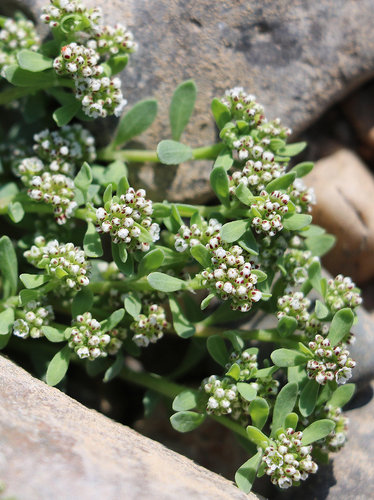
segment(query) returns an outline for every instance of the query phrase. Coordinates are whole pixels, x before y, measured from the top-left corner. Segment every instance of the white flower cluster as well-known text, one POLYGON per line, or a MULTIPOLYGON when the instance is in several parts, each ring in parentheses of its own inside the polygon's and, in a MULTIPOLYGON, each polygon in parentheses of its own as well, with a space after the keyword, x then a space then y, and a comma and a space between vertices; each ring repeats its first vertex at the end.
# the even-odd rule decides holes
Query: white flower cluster
MULTIPOLYGON (((268 396, 276 396, 279 390, 280 382, 271 376, 266 376, 268 377, 263 377, 259 378, 254 382, 250 382, 249 385, 253 387, 257 392, 257 397, 261 397, 267 400, 270 407, 271 401, 268 396)), ((256 374, 253 375, 256 376, 256 374)))
POLYGON ((33 147, 35 154, 46 164, 45 168, 49 170, 53 173, 60 173, 72 176, 75 174, 75 168, 80 166, 85 161, 89 163, 95 160, 96 156, 95 141, 91 134, 78 123, 73 125, 66 125, 57 130, 53 131, 46 129, 34 135, 34 139, 35 143, 33 147))
POLYGON ((146 193, 144 189, 140 189, 136 191, 130 187, 127 192, 119 197, 114 197, 110 203, 108 210, 101 207, 96 210, 97 224, 97 231, 100 233, 110 233, 113 243, 125 243, 128 250, 132 250, 136 249, 145 252, 149 251, 150 245, 148 242, 142 241, 142 230, 147 231, 154 242, 159 239, 160 228, 158 224, 152 222, 151 216, 153 212, 152 201, 146 198, 146 193))
POLYGON ((292 428, 288 428, 285 432, 280 434, 274 442, 269 446, 265 450, 262 460, 265 464, 265 473, 270 476, 271 482, 283 489, 287 489, 302 480, 306 480, 310 473, 316 473, 318 469, 317 464, 313 461, 311 456, 312 446, 303 446, 301 441, 303 434, 301 431, 295 432, 292 428))
POLYGON ((264 110, 263 106, 256 102, 256 97, 253 95, 245 93, 242 87, 235 87, 225 91, 225 94, 221 101, 230 111, 233 119, 238 120, 243 120, 252 125, 258 125, 264 118, 264 110))
POLYGON ((298 178, 293 181, 293 183, 287 191, 289 195, 292 202, 294 203, 297 213, 311 213, 312 209, 312 206, 316 204, 316 198, 315 193, 313 188, 308 188, 304 183, 302 179, 298 178))
POLYGON ((146 347, 151 343, 155 343, 163 337, 164 331, 170 328, 170 324, 167 322, 165 312, 163 308, 156 304, 152 304, 146 307, 145 314, 140 314, 136 321, 135 321, 129 326, 135 333, 132 339, 137 346, 142 347, 146 347))
POLYGON ((335 422, 335 426, 334 430, 323 439, 322 442, 317 442, 322 451, 326 452, 330 451, 335 452, 339 451, 345 444, 347 440, 347 438, 349 419, 344 416, 341 408, 334 408, 327 406, 325 408, 325 417, 335 422))
POLYGON ((272 152, 264 151, 259 159, 246 161, 244 168, 240 171, 236 171, 229 177, 230 183, 230 193, 234 195, 235 188, 241 183, 250 189, 255 195, 258 194, 266 188, 267 184, 285 173, 286 166, 274 161, 274 155, 272 152))
POLYGON ((61 48, 61 55, 54 59, 53 66, 58 75, 64 75, 69 74, 75 78, 97 77, 102 75, 103 71, 103 67, 99 63, 99 55, 95 50, 76 43, 77 42, 73 42, 61 48))
POLYGON ((215 375, 213 375, 203 381, 201 386, 206 394, 210 395, 207 404, 206 410, 208 414, 213 414, 218 416, 225 415, 232 415, 234 407, 236 415, 237 414, 239 395, 235 382, 229 377, 222 378, 215 375))
POLYGON ((182 252, 200 243, 204 245, 209 244, 209 240, 213 237, 221 241, 220 232, 222 226, 223 225, 213 218, 208 221, 202 220, 202 227, 200 228, 197 224, 193 224, 189 227, 185 225, 181 226, 178 232, 175 236, 175 248, 178 252, 182 252))
POLYGON ((90 31, 95 28, 96 28, 101 17, 101 9, 99 8, 87 9, 81 0, 50 0, 50 5, 44 6, 42 10, 41 20, 52 28, 57 28, 63 23, 69 23, 64 27, 70 31, 90 31), (85 24, 81 24, 83 20, 85 24))
POLYGON ((309 318, 306 322, 304 328, 304 330, 308 338, 314 339, 314 337, 318 334, 322 335, 324 337, 328 336, 329 328, 328 324, 324 323, 318 319, 315 315, 315 313, 311 313, 309 318))
POLYGON ((40 39, 36 32, 34 24, 30 21, 18 16, 18 19, 4 18, 0 18, 0 25, 2 29, 0 31, 0 68, 1 76, 4 76, 4 72, 7 66, 17 63, 16 55, 19 50, 24 49, 35 51, 37 51, 40 45, 40 39))
POLYGON ((33 300, 26 304, 21 312, 22 317, 16 320, 13 325, 13 334, 21 338, 25 339, 29 337, 34 338, 38 338, 43 337, 42 326, 47 326, 54 317, 53 310, 50 305, 42 306, 41 302, 33 300))
POLYGON ((362 304, 362 299, 360 295, 360 291, 350 277, 345 277, 340 274, 333 279, 329 279, 327 284, 326 299, 326 304, 330 307, 332 311, 336 311, 346 307, 354 308, 362 304))
POLYGON ((287 272, 287 276, 285 278, 292 284, 300 285, 304 283, 308 278, 308 269, 313 262, 319 261, 319 258, 317 256, 313 256, 309 250, 302 250, 294 248, 289 248, 284 256, 283 265, 287 272))
POLYGON ((66 223, 67 218, 71 218, 78 204, 74 201, 75 194, 74 191, 74 181, 69 177, 63 174, 52 174, 48 172, 45 172, 40 175, 33 176, 29 183, 28 196, 35 201, 42 201, 53 206, 54 215, 57 223, 61 225, 66 223))
POLYGON ((92 361, 100 357, 107 357, 107 354, 114 355, 118 352, 122 345, 122 341, 119 337, 119 331, 115 329, 109 332, 103 333, 101 330, 101 325, 96 319, 92 318, 91 313, 87 312, 82 315, 77 316, 73 322, 68 344, 70 348, 74 350, 78 357, 82 359, 86 358, 92 361))
POLYGON ((277 312, 277 316, 278 320, 287 315, 287 316, 294 317, 298 322, 298 327, 304 329, 306 324, 310 317, 308 310, 312 302, 301 292, 297 291, 284 296, 280 297, 277 302, 279 311, 277 312))
POLYGON ((257 349, 250 348, 241 352, 235 351, 232 352, 229 357, 230 361, 226 366, 227 371, 234 363, 239 364, 240 370, 239 380, 247 380, 251 378, 251 374, 256 370, 258 366, 257 359, 257 349))
POLYGON ((268 193, 265 191, 261 191, 260 195, 260 199, 251 205, 257 215, 253 218, 251 223, 256 233, 274 236, 283 229, 282 216, 288 212, 288 208, 289 196, 281 191, 275 191, 268 193))
POLYGON ((133 34, 122 24, 116 24, 114 27, 110 26, 100 26, 94 29, 94 38, 87 43, 87 46, 97 51, 102 56, 108 54, 113 55, 131 53, 137 49, 137 45, 133 38, 133 34))
POLYGON ((350 353, 343 344, 333 347, 328 339, 320 335, 316 335, 314 341, 309 342, 308 346, 314 355, 314 359, 308 361, 307 366, 307 374, 310 379, 315 379, 320 385, 324 385, 329 381, 335 380, 338 384, 344 384, 352 377, 352 369, 356 366, 356 362, 349 357, 350 353))
POLYGON ((50 275, 57 278, 69 288, 74 288, 79 290, 82 286, 87 286, 90 282, 86 275, 88 265, 86 261, 84 251, 77 247, 72 243, 61 244, 56 240, 52 240, 48 242, 41 236, 35 238, 34 245, 28 250, 24 252, 24 256, 31 264, 40 269, 44 269, 50 275))
POLYGON ((251 309, 253 302, 258 302, 262 296, 262 292, 255 288, 257 281, 257 276, 251 272, 252 267, 251 263, 247 262, 242 254, 243 250, 240 246, 235 245, 226 250, 221 246, 218 238, 210 238, 209 247, 212 251, 212 267, 201 272, 202 284, 218 296, 223 300, 231 299, 231 309, 247 312, 251 309))

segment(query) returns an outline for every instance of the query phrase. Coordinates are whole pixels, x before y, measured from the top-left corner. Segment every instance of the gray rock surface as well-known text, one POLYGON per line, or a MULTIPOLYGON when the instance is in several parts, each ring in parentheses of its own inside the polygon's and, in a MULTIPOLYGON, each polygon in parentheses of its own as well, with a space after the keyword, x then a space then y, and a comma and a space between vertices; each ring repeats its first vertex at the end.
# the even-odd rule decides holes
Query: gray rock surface
POLYGON ((0 479, 6 483, 6 495, 13 495, 19 500, 49 500, 53 498, 60 500, 167 500, 240 500, 257 499, 254 495, 247 496, 227 480, 197 465, 190 460, 83 406, 59 391, 34 378, 5 358, 0 356, 0 479))
MULTIPOLYGON (((249 92, 254 93, 265 106, 269 117, 279 116, 297 132, 302 130, 328 107, 359 83, 368 78, 374 72, 374 41, 372 0, 353 2, 349 0, 306 2, 302 0, 259 1, 255 0, 222 1, 200 0, 160 0, 155 3, 149 0, 85 0, 88 5, 100 5, 103 9, 105 21, 109 23, 122 22, 130 27, 139 43, 139 50, 123 74, 124 90, 130 104, 148 96, 155 96, 160 102, 159 116, 151 131, 143 136, 148 148, 155 147, 160 140, 169 136, 167 108, 174 88, 184 79, 195 78, 199 91, 195 114, 182 140, 194 146, 205 145, 215 140, 216 132, 209 110, 211 98, 222 94, 226 88, 241 85, 249 92)), ((200 162, 192 166, 186 163, 176 168, 163 167, 155 172, 147 167, 139 168, 137 179, 153 197, 202 201, 211 195, 208 180, 211 166, 210 162, 200 162)), ((18 0, 18 4, 25 7, 38 19, 41 6, 48 0, 18 0)), ((2 10, 15 6, 14 0, 6 0, 1 3, 2 10)))

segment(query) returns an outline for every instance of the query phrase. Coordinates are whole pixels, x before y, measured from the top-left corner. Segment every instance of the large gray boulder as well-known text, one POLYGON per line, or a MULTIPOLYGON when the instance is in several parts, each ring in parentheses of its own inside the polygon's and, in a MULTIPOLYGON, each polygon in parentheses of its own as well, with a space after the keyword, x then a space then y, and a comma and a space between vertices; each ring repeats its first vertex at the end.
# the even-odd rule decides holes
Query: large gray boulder
MULTIPOLYGON (((199 92, 195 114, 182 140, 194 146, 207 145, 215 140, 216 132, 209 110, 211 99, 222 94, 225 89, 239 85, 257 96, 264 105, 270 118, 279 116, 298 133, 322 114, 324 110, 358 84, 372 75, 374 70, 374 32, 372 28, 373 10, 372 0, 351 1, 345 0, 310 2, 299 0, 262 1, 250 0, 229 1, 195 0, 115 0, 108 2, 101 0, 85 0, 88 5, 100 5, 103 10, 105 22, 113 24, 119 22, 129 25, 140 46, 123 75, 123 87, 130 104, 148 96, 155 96, 160 102, 159 116, 151 131, 143 136, 148 148, 155 148, 159 140, 169 137, 168 120, 168 107, 173 90, 182 81, 189 78, 195 79, 199 92)), ((211 193, 208 182, 211 164, 201 161, 194 164, 182 164, 178 168, 160 167, 155 170, 147 167, 137 168, 135 180, 146 188, 153 197, 177 200, 205 200, 211 193)), ((27 10, 37 19, 46 0, 18 0, 18 4, 27 10)), ((13 0, 4 0, 0 8, 7 11, 16 4, 13 0)))

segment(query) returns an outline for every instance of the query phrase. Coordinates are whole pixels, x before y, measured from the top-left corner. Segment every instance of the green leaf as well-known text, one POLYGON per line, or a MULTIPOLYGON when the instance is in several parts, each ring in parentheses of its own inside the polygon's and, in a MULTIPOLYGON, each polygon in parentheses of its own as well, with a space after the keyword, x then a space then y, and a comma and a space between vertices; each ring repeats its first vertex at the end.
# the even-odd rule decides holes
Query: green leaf
POLYGON ((99 257, 103 255, 103 251, 100 236, 96 230, 95 226, 92 222, 88 222, 87 229, 84 237, 83 244, 83 248, 86 256, 91 257, 99 257))
POLYGON ((261 283, 267 280, 267 274, 264 272, 258 269, 252 269, 251 272, 253 275, 257 276, 257 283, 261 283))
POLYGON ((290 172, 295 173, 296 177, 298 178, 303 177, 312 171, 314 164, 313 162, 303 162, 299 164, 298 164, 291 169, 290 172))
POLYGON ((255 198, 250 190, 241 182, 236 188, 235 190, 235 194, 236 196, 244 205, 249 206, 254 202, 255 198))
POLYGON ((199 392, 188 389, 178 394, 175 398, 172 405, 172 409, 175 411, 184 411, 194 409, 198 404, 199 396, 199 392))
POLYGON ((175 414, 170 417, 170 421, 173 428, 178 431, 183 433, 192 431, 201 425, 204 421, 206 417, 205 415, 190 411, 183 411, 175 414))
POLYGON ((312 216, 304 214, 293 214, 291 215, 287 215, 283 218, 282 222, 285 229, 293 231, 299 230, 309 225, 312 219, 312 216))
POLYGON ((68 369, 71 355, 72 352, 68 345, 66 345, 54 356, 48 366, 46 377, 46 381, 48 385, 53 386, 57 385, 61 381, 65 375, 68 369))
POLYGON ((288 173, 283 175, 277 178, 272 180, 266 187, 266 192, 270 193, 276 190, 285 190, 292 184, 296 177, 295 173, 291 172, 288 173))
POLYGON ((11 202, 8 206, 7 211, 9 216, 14 223, 16 223, 20 222, 23 218, 25 213, 22 205, 20 202, 16 201, 17 202, 11 202))
POLYGON ((229 359, 229 355, 223 338, 218 335, 214 335, 207 338, 207 349, 211 357, 219 364, 224 367, 227 363, 229 359))
POLYGON ((258 397, 251 402, 249 408, 249 412, 252 422, 255 426, 261 430, 265 424, 267 420, 269 413, 270 409, 267 402, 264 398, 258 397))
POLYGON ((289 367, 303 364, 307 362, 309 358, 297 351, 283 348, 275 350, 271 355, 271 358, 275 365, 279 367, 289 367))
POLYGON ((349 308, 344 308, 335 313, 330 326, 328 338, 334 348, 343 338, 349 334, 353 324, 354 319, 354 315, 353 311, 349 308))
POLYGON ((56 343, 61 342, 66 340, 64 331, 60 331, 57 329, 50 326, 42 326, 42 331, 46 338, 51 342, 56 343))
MULTIPOLYGON (((237 382, 237 387, 238 391, 243 398, 248 401, 252 401, 256 398, 257 394, 257 390, 250 385, 251 384, 239 382, 238 384, 237 382)), ((240 367, 239 370, 240 372, 240 367)))
POLYGON ((105 321, 101 322, 101 329, 102 333, 105 333, 114 329, 123 318, 125 313, 125 309, 121 308, 112 313, 105 321))
POLYGON ((279 367, 275 366, 269 366, 271 367, 264 368, 256 371, 255 373, 255 377, 258 378, 266 378, 273 375, 275 372, 279 370, 279 367))
POLYGON ((6 67, 5 71, 5 76, 6 80, 11 83, 15 86, 24 87, 28 87, 43 88, 53 85, 57 80, 57 76, 53 70, 45 72, 34 72, 25 70, 21 68, 17 65, 11 65, 6 67))
POLYGON ((25 49, 21 49, 17 54, 17 60, 19 64, 22 69, 27 70, 31 72, 40 72, 53 67, 53 59, 46 57, 39 53, 25 49))
POLYGON ((92 291, 88 288, 84 286, 74 297, 72 303, 72 318, 77 316, 86 313, 84 312, 89 312, 93 304, 94 296, 92 291))
POLYGON ((45 275, 24 274, 20 274, 20 279, 25 286, 26 288, 31 289, 37 288, 50 280, 51 276, 45 275))
POLYGON ((14 321, 14 310, 11 308, 7 308, 9 309, 6 309, 0 313, 0 335, 2 336, 7 335, 10 331, 13 325, 14 321))
POLYGON ((19 296, 19 305, 22 306, 26 305, 29 302, 33 300, 37 300, 39 299, 40 291, 43 287, 40 288, 36 290, 25 289, 20 291, 19 296))
POLYGON ((230 111, 221 101, 216 98, 214 98, 211 104, 211 108, 214 118, 219 129, 222 129, 225 124, 231 119, 231 115, 230 111))
POLYGON ((309 281, 315 290, 319 292, 322 296, 321 281, 322 277, 321 272, 321 265, 319 261, 315 261, 313 262, 312 262, 308 269, 308 275, 309 281))
POLYGON ((182 280, 168 275, 163 273, 157 272, 153 272, 146 278, 153 289, 168 293, 174 292, 186 288, 186 283, 182 280))
POLYGON ((201 244, 197 244, 192 247, 190 251, 191 254, 197 262, 199 262, 203 268, 206 268, 211 266, 212 265, 211 254, 207 248, 201 244))
POLYGON ((89 189, 88 188, 92 182, 93 178, 92 175, 92 171, 88 163, 84 162, 81 168, 75 178, 74 177, 74 182, 75 186, 84 192, 85 192, 89 189))
POLYGON ((329 310, 326 305, 321 302, 318 300, 316 300, 315 309, 315 313, 317 317, 317 318, 321 320, 326 318, 329 314, 329 310))
POLYGON ((116 192, 117 196, 121 196, 122 194, 126 194, 126 193, 130 186, 129 187, 129 183, 127 177, 124 175, 119 179, 116 192))
POLYGON ((229 182, 228 177, 224 168, 222 167, 213 168, 210 175, 210 183, 213 190, 216 194, 220 201, 226 206, 230 206, 229 186, 229 182))
POLYGON ((215 296, 214 292, 208 295, 208 296, 203 299, 200 306, 201 310, 205 310, 209 305, 212 300, 215 296))
POLYGON ((104 375, 103 382, 106 383, 112 380, 121 373, 121 372, 125 365, 125 360, 121 352, 120 351, 117 355, 116 359, 112 365, 107 369, 104 375))
POLYGON ((355 391, 355 384, 351 383, 339 386, 334 392, 328 402, 328 406, 335 408, 341 408, 350 401, 355 391))
POLYGON ((298 416, 296 413, 289 413, 285 419, 284 423, 284 427, 285 429, 289 428, 293 428, 295 431, 297 426, 299 417, 298 416))
POLYGON ((138 296, 134 293, 129 292, 131 293, 126 294, 124 301, 124 305, 126 312, 132 316, 135 320, 137 319, 141 311, 141 302, 138 296))
POLYGON ((326 230, 318 225, 312 224, 306 228, 302 230, 301 235, 309 238, 310 237, 318 236, 322 235, 326 233, 326 230))
POLYGON ((188 338, 194 335, 195 331, 194 325, 188 321, 183 312, 178 302, 171 296, 169 296, 170 309, 172 313, 173 321, 173 325, 177 335, 183 338, 188 338))
POLYGON ((244 234, 245 235, 242 235, 238 241, 238 244, 245 250, 252 255, 258 255, 259 251, 258 245, 255 237, 253 233, 248 224, 248 226, 244 234))
POLYGON ((248 460, 236 471, 235 476, 235 481, 239 489, 247 494, 251 491, 253 483, 256 477, 257 471, 262 459, 262 451, 258 451, 258 453, 248 460))
POLYGON ((143 276, 155 270, 160 268, 164 260, 164 254, 161 249, 156 248, 146 253, 142 259, 139 264, 138 271, 138 276, 143 276))
POLYGON ((121 118, 112 144, 115 148, 128 142, 133 138, 139 135, 147 129, 153 122, 156 117, 158 105, 156 99, 147 99, 138 102, 121 118))
POLYGON ((193 158, 193 153, 192 149, 188 146, 176 141, 170 140, 163 140, 158 144, 157 149, 157 154, 159 159, 162 164, 169 165, 177 165, 193 158))
POLYGON ((297 399, 298 393, 298 384, 292 382, 285 385, 278 394, 275 403, 273 412, 272 431, 272 436, 280 428, 284 427, 284 422, 287 415, 293 411, 297 399))
POLYGON ((55 110, 52 116, 57 125, 60 127, 67 125, 74 117, 77 113, 81 106, 79 101, 75 99, 75 101, 64 105, 55 110))
POLYGON ((133 274, 134 268, 134 264, 133 259, 131 254, 127 255, 127 253, 125 245, 117 244, 112 242, 111 247, 113 259, 116 264, 118 268, 125 276, 129 276, 133 274), (125 262, 122 261, 125 259, 125 262))
POLYGON ((194 108, 197 91, 196 86, 193 80, 187 80, 178 86, 173 95, 169 111, 169 117, 173 140, 178 141, 189 120, 194 108))
POLYGON ((172 206, 161 203, 153 203, 153 217, 156 218, 162 218, 170 216, 171 211, 171 207, 172 206))
POLYGON ((293 317, 288 316, 286 315, 280 319, 278 324, 277 329, 280 335, 280 336, 285 337, 292 334, 297 328, 298 324, 298 321, 293 317))
POLYGON ((227 371, 225 375, 229 377, 230 377, 236 381, 238 381, 240 377, 240 368, 238 364, 237 363, 233 363, 235 364, 232 364, 228 371, 227 371))
POLYGON ((299 405, 299 409, 302 416, 307 417, 312 414, 316 405, 317 400, 319 391, 319 384, 314 380, 309 380, 302 390, 300 396, 299 405))
MULTIPOLYGON (((234 350, 239 351, 243 350, 245 343, 244 345, 244 340, 234 331, 227 331, 223 333, 223 336, 228 339, 231 343, 234 349, 234 350)), ((256 355, 258 351, 258 348, 256 353, 255 351, 256 355)))
POLYGON ((326 254, 335 244, 336 240, 335 236, 328 234, 324 234, 316 236, 306 238, 305 243, 307 249, 311 251, 314 256, 318 256, 320 257, 326 254))
POLYGON ((111 201, 113 194, 112 192, 113 190, 112 184, 109 184, 106 188, 103 195, 103 203, 105 204, 111 201))
POLYGON ((144 410, 144 416, 145 418, 149 418, 153 414, 159 403, 162 399, 162 396, 156 392, 151 390, 147 390, 144 395, 142 402, 143 402, 144 410))
POLYGON ((113 76, 121 72, 126 66, 128 62, 128 56, 126 55, 115 55, 117 56, 110 57, 106 62, 106 63, 109 67, 111 71, 111 75, 109 76, 113 76))
POLYGON ((231 151, 227 148, 224 148, 218 155, 213 166, 213 168, 223 167, 227 172, 230 169, 233 164, 234 160, 233 160, 231 151))
POLYGON ((333 431, 335 427, 335 423, 328 419, 322 419, 317 421, 316 421, 309 425, 303 432, 303 436, 301 441, 303 446, 306 446, 325 437, 333 431))
POLYGON ((104 175, 104 179, 103 186, 107 185, 112 184, 114 190, 116 190, 119 182, 121 178, 126 177, 128 173, 127 168, 124 162, 119 160, 116 160, 109 165, 105 170, 104 175))
POLYGON ((258 447, 265 449, 270 443, 270 439, 263 433, 258 428, 251 426, 247 426, 246 431, 248 436, 251 441, 255 443, 258 447))
POLYGON ((306 142, 297 142, 299 143, 295 143, 287 145, 276 151, 277 155, 282 156, 287 156, 292 157, 297 155, 301 152, 306 148, 307 144, 306 142))
POLYGON ((221 236, 223 240, 228 243, 231 243, 236 241, 243 236, 247 229, 249 221, 245 219, 246 220, 238 220, 224 224, 221 229, 221 236))
POLYGON ((5 235, 0 238, 0 270, 3 278, 2 281, 3 298, 6 299, 11 296, 16 294, 17 289, 18 277, 18 268, 17 257, 12 243, 8 236, 5 235))

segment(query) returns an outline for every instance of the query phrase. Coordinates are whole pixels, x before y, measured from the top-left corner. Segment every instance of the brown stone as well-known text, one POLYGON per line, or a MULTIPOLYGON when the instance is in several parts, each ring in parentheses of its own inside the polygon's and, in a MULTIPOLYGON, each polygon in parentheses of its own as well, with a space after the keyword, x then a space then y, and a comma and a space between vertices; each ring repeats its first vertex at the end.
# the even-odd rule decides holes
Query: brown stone
POLYGON ((306 184, 315 188, 317 203, 313 210, 313 222, 321 226, 337 237, 337 242, 333 250, 326 255, 323 260, 325 267, 334 275, 340 273, 351 276, 355 282, 359 284, 369 281, 374 275, 374 178, 368 169, 355 154, 348 150, 342 149, 332 155, 317 162, 313 171, 306 178, 306 184))
POLYGON ((190 460, 141 435, 83 406, 59 391, 34 378, 5 358, 0 356, 0 479, 5 482, 7 496, 13 495, 19 500, 49 500, 53 498, 60 500, 136 500, 240 500, 257 499, 255 495, 246 495, 225 479, 197 465, 190 460))

